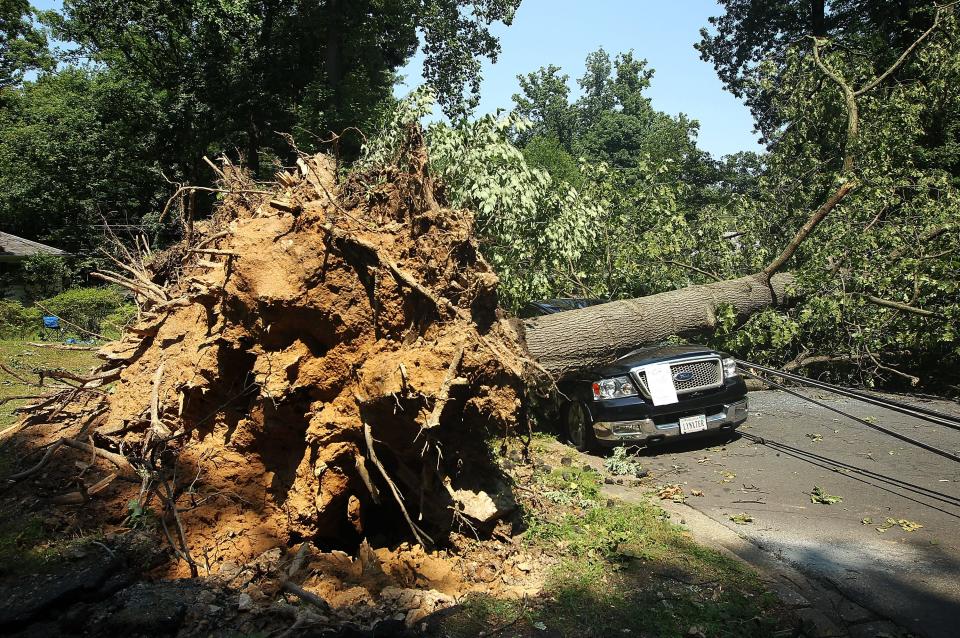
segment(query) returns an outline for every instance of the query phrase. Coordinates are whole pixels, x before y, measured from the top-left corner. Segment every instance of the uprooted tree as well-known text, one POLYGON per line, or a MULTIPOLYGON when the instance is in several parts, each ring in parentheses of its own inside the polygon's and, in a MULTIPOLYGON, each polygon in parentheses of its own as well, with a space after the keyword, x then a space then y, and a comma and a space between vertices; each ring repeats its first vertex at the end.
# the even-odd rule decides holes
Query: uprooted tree
POLYGON ((856 98, 883 80, 883 75, 857 91, 821 60, 822 69, 848 97, 848 134, 843 169, 833 191, 768 266, 753 275, 516 323, 498 308, 498 278, 479 251, 471 213, 447 206, 443 186, 432 178, 419 129, 412 128, 389 160, 339 180, 332 161, 323 156, 302 156, 294 169, 279 171, 277 188, 260 188, 240 169, 225 161, 217 169, 225 199, 211 220, 192 224, 184 242, 161 254, 119 247, 114 269, 99 276, 135 292, 141 314, 121 339, 100 351, 105 363, 89 377, 46 370, 23 422, 3 434, 48 444, 39 462, 7 478, 15 482, 38 474, 64 447, 84 451, 101 473, 82 478, 64 500, 83 504, 109 493, 99 506, 122 510, 128 502, 140 509, 159 503, 159 520, 170 544, 193 574, 222 562, 225 548, 252 556, 279 543, 305 539, 346 547, 380 530, 402 529, 427 546, 452 529, 487 531, 513 507, 508 487, 494 464, 489 444, 492 436, 526 432, 529 388, 614 357, 642 343, 713 329, 721 304, 742 318, 788 297, 792 276, 780 272, 817 225, 858 185, 853 171, 858 121, 856 98))

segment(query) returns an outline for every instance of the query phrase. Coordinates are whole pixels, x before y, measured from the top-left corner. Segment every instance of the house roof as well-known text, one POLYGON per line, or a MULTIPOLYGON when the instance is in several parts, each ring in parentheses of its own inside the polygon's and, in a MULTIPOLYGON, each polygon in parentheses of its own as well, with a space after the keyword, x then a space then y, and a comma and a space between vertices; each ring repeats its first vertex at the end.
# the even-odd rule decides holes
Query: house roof
POLYGON ((0 259, 11 259, 24 258, 39 253, 43 253, 55 255, 67 255, 65 251, 37 242, 19 237, 5 232, 0 232, 0 259))

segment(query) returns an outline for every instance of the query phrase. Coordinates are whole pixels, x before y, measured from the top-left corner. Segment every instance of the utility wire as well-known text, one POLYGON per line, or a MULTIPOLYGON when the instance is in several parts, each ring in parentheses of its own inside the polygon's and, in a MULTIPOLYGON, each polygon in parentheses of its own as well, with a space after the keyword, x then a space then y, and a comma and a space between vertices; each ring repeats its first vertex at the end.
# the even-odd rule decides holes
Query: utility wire
MULTIPOLYGON (((771 380, 750 372, 741 371, 748 376, 755 378, 766 384, 799 398, 846 417, 870 428, 884 433, 907 443, 954 461, 960 463, 960 456, 922 442, 879 425, 872 423, 812 398, 805 396, 771 380)), ((751 365, 747 363, 743 365, 751 365)))
POLYGON ((949 495, 840 461, 812 453, 763 437, 740 431, 738 434, 756 444, 764 445, 776 451, 824 469, 839 473, 850 479, 872 486, 895 495, 936 510, 955 518, 960 518, 960 514, 950 511, 939 505, 920 500, 896 490, 901 490, 936 501, 948 506, 960 507, 960 498, 949 495))
POLYGON ((858 400, 946 427, 960 431, 960 418, 941 412, 892 400, 871 395, 861 391, 845 388, 821 381, 766 367, 737 359, 738 366, 753 368, 767 374, 777 376, 858 400))

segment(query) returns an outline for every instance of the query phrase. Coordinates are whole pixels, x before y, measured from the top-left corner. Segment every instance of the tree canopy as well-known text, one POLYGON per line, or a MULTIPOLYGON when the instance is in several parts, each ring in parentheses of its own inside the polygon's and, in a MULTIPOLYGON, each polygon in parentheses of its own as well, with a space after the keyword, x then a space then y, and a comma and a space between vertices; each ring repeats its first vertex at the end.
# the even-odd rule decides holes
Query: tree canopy
POLYGON ((27 71, 50 68, 52 62, 45 33, 34 23, 32 10, 28 0, 0 0, 0 92, 9 87, 19 84, 27 71))
MULTIPOLYGON (((12 185, 0 198, 0 217, 6 230, 40 239, 65 240, 67 249, 91 243, 69 229, 72 221, 104 215, 137 224, 174 190, 176 182, 207 186, 214 177, 202 158, 224 153, 266 178, 272 174, 272 164, 292 161, 294 152, 286 133, 304 150, 328 148, 323 141, 350 128, 370 132, 393 104, 392 90, 397 71, 416 53, 422 34, 425 72, 447 114, 458 118, 470 113, 478 101, 480 58, 496 59, 500 45, 489 29, 494 22, 510 23, 519 0, 383 0, 288 3, 271 0, 224 3, 212 0, 124 2, 116 0, 65 0, 62 11, 46 11, 40 17, 63 46, 58 69, 39 63, 51 56, 44 33, 34 24, 27 2, 4 2, 0 25, 6 107, 2 116, 5 134, 0 143, 0 182, 12 185), (23 172, 25 160, 61 138, 65 147, 40 159, 45 167, 58 160, 53 189, 37 197, 31 174, 23 172), (38 79, 22 83, 25 70, 41 70, 38 79)), ((346 134, 336 148, 348 159, 357 153, 362 137, 346 134)), ((208 210, 212 200, 200 197, 198 211, 208 210)), ((41 184, 48 173, 32 171, 41 184)))

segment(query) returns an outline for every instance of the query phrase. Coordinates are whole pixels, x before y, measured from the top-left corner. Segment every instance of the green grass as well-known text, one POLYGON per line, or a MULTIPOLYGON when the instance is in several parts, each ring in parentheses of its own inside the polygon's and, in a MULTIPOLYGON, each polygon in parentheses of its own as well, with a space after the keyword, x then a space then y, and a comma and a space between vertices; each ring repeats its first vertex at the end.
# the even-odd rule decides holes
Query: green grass
MULTIPOLYGON (((6 502, 4 511, 0 511, 0 573, 20 573, 42 568, 65 549, 75 543, 77 539, 65 539, 45 528, 41 520, 35 517, 15 515, 16 507, 14 503, 6 502)), ((34 370, 40 368, 64 369, 77 373, 84 373, 97 363, 93 351, 73 351, 31 347, 24 341, 0 340, 0 361, 19 375, 31 381, 38 379, 34 370)), ((22 383, 5 372, 0 371, 0 398, 37 394, 38 389, 22 383)), ((19 417, 13 412, 17 406, 25 404, 30 400, 16 400, 0 405, 0 431, 17 422, 19 417)), ((16 469, 15 453, 10 445, 0 447, 0 476, 5 476, 16 469)))
POLYGON ((486 595, 470 595, 443 625, 450 636, 465 637, 503 627, 501 636, 686 636, 694 626, 710 637, 767 637, 783 626, 775 598, 765 591, 756 575, 736 561, 695 543, 683 529, 669 522, 668 514, 654 503, 626 504, 604 500, 600 495, 600 476, 595 472, 564 466, 547 473, 535 474, 533 480, 541 496, 552 504, 530 513, 524 539, 528 549, 562 557, 548 573, 543 594, 531 601, 503 600, 486 595), (559 501, 573 505, 564 511, 553 504, 559 501), (567 496, 550 498, 555 491, 565 492, 567 496))
POLYGON ((83 548, 93 542, 102 538, 102 533, 98 530, 85 531, 81 534, 76 531, 67 534, 48 528, 38 516, 6 516, 0 524, 0 576, 17 575, 56 570, 62 567, 63 556, 72 550, 83 548))
MULTIPOLYGON (((63 369, 76 373, 84 373, 97 363, 93 351, 74 351, 32 347, 25 341, 16 341, 0 340, 0 361, 23 377, 34 382, 37 378, 34 370, 40 368, 56 368, 63 369)), ((26 386, 0 369, 0 399, 36 394, 37 388, 26 386)), ((0 405, 0 431, 16 423, 18 417, 14 413, 14 409, 29 402, 28 400, 15 400, 0 405)))

